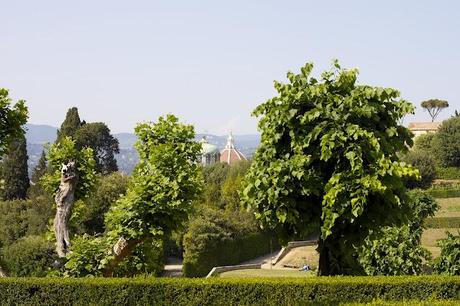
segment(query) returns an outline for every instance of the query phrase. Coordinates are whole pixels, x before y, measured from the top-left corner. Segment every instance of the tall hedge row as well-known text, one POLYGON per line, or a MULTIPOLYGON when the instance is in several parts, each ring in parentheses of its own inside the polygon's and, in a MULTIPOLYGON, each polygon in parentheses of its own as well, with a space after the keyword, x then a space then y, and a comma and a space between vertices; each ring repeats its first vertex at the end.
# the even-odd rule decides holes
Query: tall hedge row
POLYGON ((428 192, 430 195, 436 198, 449 198, 460 197, 460 189, 456 188, 454 189, 429 189, 428 192))
POLYGON ((199 277, 206 276, 214 266, 234 265, 269 253, 277 247, 277 240, 262 232, 253 232, 239 235, 235 237, 226 237, 223 239, 211 239, 206 235, 194 237, 194 247, 190 247, 186 241, 183 267, 183 272, 186 277, 199 277))
POLYGON ((335 304, 347 302, 367 302, 377 299, 397 301, 406 300, 460 300, 460 277, 422 276, 410 277, 324 277, 300 278, 266 279, 168 279, 144 278, 122 279, 86 278, 75 279, 41 278, 6 278, 0 279, 0 300, 2 305, 282 305, 335 304))
POLYGON ((434 217, 432 218, 427 218, 425 221, 425 226, 428 228, 460 228, 460 217, 434 217))

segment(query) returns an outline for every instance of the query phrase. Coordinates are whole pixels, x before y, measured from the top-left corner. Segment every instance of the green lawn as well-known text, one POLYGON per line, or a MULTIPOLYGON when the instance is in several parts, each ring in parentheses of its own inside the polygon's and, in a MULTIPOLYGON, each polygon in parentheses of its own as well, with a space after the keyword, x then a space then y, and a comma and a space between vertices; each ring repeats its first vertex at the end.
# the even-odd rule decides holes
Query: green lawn
POLYGON ((460 217, 460 198, 443 198, 441 199, 436 199, 438 203, 440 206, 440 210, 436 213, 436 217, 460 217))
POLYGON ((244 270, 238 270, 225 272, 219 275, 222 277, 241 277, 245 278, 246 277, 250 278, 253 277, 310 277, 315 275, 315 273, 311 271, 306 272, 294 270, 282 269, 246 269, 244 270))

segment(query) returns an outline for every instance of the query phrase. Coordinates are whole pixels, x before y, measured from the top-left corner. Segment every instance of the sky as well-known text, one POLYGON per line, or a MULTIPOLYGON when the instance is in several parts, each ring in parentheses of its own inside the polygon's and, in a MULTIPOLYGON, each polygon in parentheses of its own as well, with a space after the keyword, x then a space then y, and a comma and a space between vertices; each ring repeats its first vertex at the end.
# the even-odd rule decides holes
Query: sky
MULTIPOLYGON (((113 132, 132 132, 137 122, 154 121, 161 115, 173 113, 186 123, 194 124, 197 131, 222 135, 232 131, 236 134, 252 134, 257 132, 257 118, 251 117, 251 110, 275 95, 273 80, 286 81, 286 71, 295 72, 308 61, 315 64, 314 76, 330 67, 331 60, 337 58, 344 68, 358 67, 360 72, 359 83, 399 89, 403 98, 419 106, 421 101, 431 98, 446 99, 451 106, 442 112, 438 119, 450 118, 455 109, 460 110, 460 1, 267 1, 210 1, 146 1, 88 0, 70 1, 0 0, 0 87, 8 88, 13 99, 26 99, 30 112, 29 123, 59 126, 69 107, 78 106, 81 117, 88 122, 106 122, 113 132)), ((405 122, 430 120, 429 114, 418 107, 415 116, 406 117, 405 122)))

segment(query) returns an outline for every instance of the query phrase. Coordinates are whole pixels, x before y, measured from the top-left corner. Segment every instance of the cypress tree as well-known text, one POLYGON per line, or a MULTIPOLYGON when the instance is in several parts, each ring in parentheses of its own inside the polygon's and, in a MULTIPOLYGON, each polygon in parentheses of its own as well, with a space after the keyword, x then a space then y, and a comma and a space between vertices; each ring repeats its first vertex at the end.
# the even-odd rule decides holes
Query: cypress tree
POLYGON ((7 154, 4 156, 1 167, 1 176, 3 180, 3 185, 2 196, 3 200, 24 199, 26 198, 27 192, 29 185, 28 167, 27 163, 28 159, 25 137, 22 137, 16 140, 9 146, 7 154))
POLYGON ((75 135, 77 131, 82 125, 83 124, 81 120, 78 112, 78 108, 74 107, 71 107, 67 112, 66 117, 57 133, 57 138, 56 142, 58 142, 64 137, 69 136, 73 138, 74 138, 75 135))
POLYGON ((35 184, 39 183, 40 178, 46 173, 46 155, 44 151, 42 151, 40 158, 36 166, 34 167, 31 179, 31 181, 34 185, 35 184))

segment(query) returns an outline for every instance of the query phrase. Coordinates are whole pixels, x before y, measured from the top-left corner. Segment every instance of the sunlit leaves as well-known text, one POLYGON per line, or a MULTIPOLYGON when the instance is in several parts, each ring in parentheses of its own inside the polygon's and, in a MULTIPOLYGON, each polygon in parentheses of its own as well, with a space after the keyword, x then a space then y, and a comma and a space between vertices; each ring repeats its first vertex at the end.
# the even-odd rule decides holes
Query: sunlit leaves
MULTIPOLYGON (((410 132, 399 124, 401 118, 413 111, 413 105, 400 98, 397 90, 357 84, 357 69, 342 69, 335 60, 332 69, 322 73, 320 79, 311 78, 313 65, 309 63, 302 67, 299 75, 292 72, 287 73, 288 83, 274 82, 278 95, 257 107, 252 114, 260 118, 261 144, 243 184, 242 200, 254 211, 262 226, 281 229, 294 235, 304 233, 312 223, 320 224, 321 238, 327 240, 332 235, 350 244, 366 235, 368 229, 387 223, 391 223, 403 217, 404 188, 402 179, 409 176, 418 177, 417 170, 399 161, 396 152, 405 151, 412 144, 410 132), (386 212, 390 218, 384 218, 386 212)), ((338 262, 342 250, 336 247, 338 262)))

